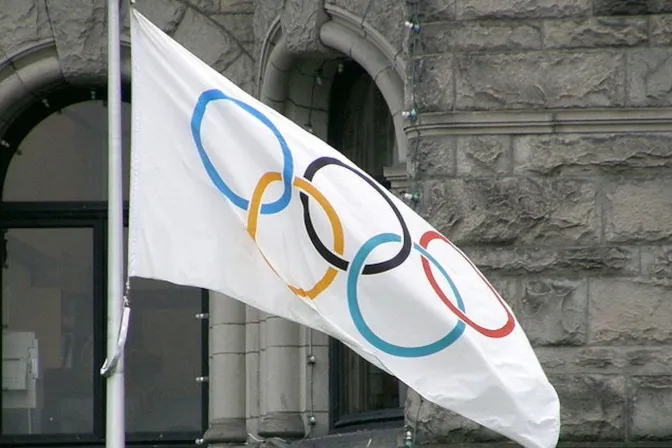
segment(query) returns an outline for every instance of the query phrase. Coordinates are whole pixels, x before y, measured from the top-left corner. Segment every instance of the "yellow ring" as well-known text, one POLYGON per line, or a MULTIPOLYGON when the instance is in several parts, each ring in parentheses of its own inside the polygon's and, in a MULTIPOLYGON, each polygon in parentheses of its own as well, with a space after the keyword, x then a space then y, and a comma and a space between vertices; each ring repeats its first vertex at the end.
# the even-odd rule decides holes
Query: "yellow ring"
MULTIPOLYGON (((344 249, 344 237, 342 225, 339 218, 334 209, 324 195, 309 182, 300 178, 294 178, 293 185, 313 197, 325 212, 332 228, 333 236, 333 251, 339 255, 343 255, 344 249)), ((256 238, 258 223, 263 195, 270 184, 283 180, 280 172, 268 172, 263 175, 256 186, 250 201, 248 212, 247 231, 252 238, 256 243, 256 238)), ((314 299, 327 288, 334 280, 338 272, 335 268, 329 267, 326 272, 318 282, 309 290, 305 290, 288 284, 288 287, 298 296, 314 299)), ((262 255, 271 269, 279 276, 277 272, 262 252, 262 255)))

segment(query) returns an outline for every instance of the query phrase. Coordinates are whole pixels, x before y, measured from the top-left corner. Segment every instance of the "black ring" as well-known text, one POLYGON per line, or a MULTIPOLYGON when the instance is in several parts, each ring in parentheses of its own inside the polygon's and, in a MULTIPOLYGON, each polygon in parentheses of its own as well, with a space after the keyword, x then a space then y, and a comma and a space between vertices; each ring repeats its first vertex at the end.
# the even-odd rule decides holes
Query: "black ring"
MULTIPOLYGON (((336 165, 347 169, 360 177, 378 192, 392 209, 402 228, 403 242, 401 249, 395 256, 385 261, 364 265, 363 274, 368 275, 386 272, 397 267, 409 257, 412 247, 410 233, 401 213, 384 191, 371 179, 356 169, 335 158, 327 157, 320 157, 312 162, 307 168, 304 174, 305 180, 312 181, 318 170, 329 165, 336 165)), ((309 209, 309 196, 300 191, 300 198, 303 208, 304 224, 310 239, 318 253, 330 264, 344 271, 348 269, 350 262, 336 255, 322 243, 313 225, 309 209)))

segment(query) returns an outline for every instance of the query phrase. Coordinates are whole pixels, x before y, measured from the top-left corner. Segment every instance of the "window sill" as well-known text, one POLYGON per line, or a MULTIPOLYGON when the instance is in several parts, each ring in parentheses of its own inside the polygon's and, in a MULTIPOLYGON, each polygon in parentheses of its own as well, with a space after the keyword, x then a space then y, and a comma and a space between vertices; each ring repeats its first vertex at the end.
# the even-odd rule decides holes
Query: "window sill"
MULTIPOLYGON (((23 448, 42 447, 101 447, 105 445, 104 439, 91 435, 76 436, 70 435, 35 435, 31 436, 0 436, 0 446, 4 447, 19 447, 23 448)), ((167 433, 159 434, 155 433, 139 434, 135 434, 131 433, 126 435, 126 446, 169 446, 173 447, 182 446, 193 446, 195 442, 201 435, 197 432, 181 432, 179 433, 167 433)))
POLYGON ((354 431, 344 434, 331 434, 319 437, 309 438, 291 443, 291 448, 340 448, 363 447, 397 447, 400 439, 403 435, 403 430, 399 428, 389 428, 387 429, 371 429, 354 431))
POLYGON ((365 429, 377 429, 398 428, 403 426, 404 418, 404 410, 401 408, 390 409, 346 415, 336 421, 332 425, 332 433, 340 433, 360 430, 365 429))

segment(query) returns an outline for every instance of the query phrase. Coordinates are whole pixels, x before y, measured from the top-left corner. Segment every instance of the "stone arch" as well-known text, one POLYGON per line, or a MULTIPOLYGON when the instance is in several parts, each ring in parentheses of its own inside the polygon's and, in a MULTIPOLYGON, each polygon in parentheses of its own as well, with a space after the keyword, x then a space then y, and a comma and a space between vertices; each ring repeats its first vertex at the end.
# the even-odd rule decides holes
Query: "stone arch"
MULTIPOLYGON (((61 63, 54 40, 46 40, 12 55, 8 55, 0 69, 0 137, 11 123, 30 104, 41 100, 41 95, 65 86, 70 83, 77 83, 80 79, 71 77, 66 81, 61 68, 61 63)), ((130 42, 123 41, 121 47, 122 84, 130 85, 131 77, 130 42)), ((105 85, 107 80, 99 72, 96 67, 92 67, 91 73, 81 72, 81 84, 105 85)))
MULTIPOLYGON (((332 72, 337 68, 339 55, 349 57, 363 67, 372 78, 385 99, 393 119, 397 145, 395 157, 395 172, 406 162, 408 144, 404 129, 404 119, 402 115, 404 108, 404 84, 403 79, 404 67, 390 45, 371 38, 372 34, 365 29, 368 25, 352 21, 348 16, 333 16, 331 20, 322 25, 320 32, 320 39, 323 45, 334 52, 321 54, 324 73, 332 72)), ((258 95, 261 101, 296 121, 298 117, 286 108, 296 104, 295 96, 299 91, 292 91, 292 81, 296 74, 297 67, 306 61, 314 62, 316 58, 309 56, 303 57, 291 52, 285 43, 278 18, 272 23, 261 47, 259 71, 258 95)), ((329 90, 329 80, 328 75, 318 89, 311 85, 309 89, 303 88, 304 93, 310 90, 318 93, 316 100, 319 104, 329 90)), ((392 177, 397 177, 400 173, 392 173, 392 177)), ((404 168, 401 177, 406 177, 404 168)))
MULTIPOLYGON (((343 13, 326 9, 331 19, 319 27, 319 36, 322 46, 318 51, 297 53, 286 40, 292 40, 283 34, 281 17, 277 17, 270 25, 260 47, 257 78, 257 96, 261 101, 305 128, 310 127, 311 132, 326 141, 333 81, 338 73, 340 63, 346 60, 354 62, 368 74, 383 98, 392 119, 395 143, 394 160, 389 166, 385 166, 382 174, 393 192, 398 193, 405 190, 409 184, 406 167, 407 142, 402 114, 404 107, 404 66, 399 53, 367 24, 343 13)), ((278 388, 289 390, 314 387, 288 378, 286 384, 268 384, 269 389, 278 388)), ((327 399, 322 399, 312 403, 315 411, 330 417, 332 409, 327 399)), ((325 434, 330 424, 326 422, 311 430, 311 435, 318 436, 325 434)), ((302 330, 296 344, 306 344, 309 332, 302 330)), ((330 356, 329 341, 325 340, 321 349, 325 358, 330 356)), ((323 371, 315 375, 319 382, 328 381, 328 371, 323 371)), ((301 407, 301 413, 309 409, 306 402, 301 407)), ((268 414, 261 408, 259 415, 268 414)), ((268 315, 265 322, 260 324, 268 326, 268 315)), ((261 419, 271 421, 270 415, 261 419)))

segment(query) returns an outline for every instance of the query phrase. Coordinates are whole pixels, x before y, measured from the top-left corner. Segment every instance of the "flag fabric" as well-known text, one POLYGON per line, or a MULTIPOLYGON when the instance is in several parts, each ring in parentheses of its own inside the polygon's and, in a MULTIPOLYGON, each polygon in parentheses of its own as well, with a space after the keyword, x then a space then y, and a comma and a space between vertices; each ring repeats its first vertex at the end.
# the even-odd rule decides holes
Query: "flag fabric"
POLYGON ((511 309, 466 256, 410 208, 329 145, 249 95, 162 32, 137 11, 132 11, 132 152, 129 243, 129 275, 217 291, 263 311, 314 328, 342 341, 365 359, 407 384, 427 400, 460 414, 528 447, 548 448, 556 446, 559 430, 559 401, 511 309))

